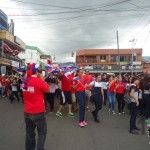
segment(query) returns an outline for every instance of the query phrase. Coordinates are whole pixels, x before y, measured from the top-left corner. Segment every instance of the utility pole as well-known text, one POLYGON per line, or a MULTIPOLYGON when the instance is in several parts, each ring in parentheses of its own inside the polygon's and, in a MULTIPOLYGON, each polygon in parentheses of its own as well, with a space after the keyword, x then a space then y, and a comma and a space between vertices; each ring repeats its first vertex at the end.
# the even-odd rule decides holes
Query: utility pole
POLYGON ((133 63, 134 59, 133 61, 134 53, 133 49, 134 51, 134 46, 136 43, 135 44, 136 40, 136 39, 133 39, 128 42, 132 42, 132 58, 131 62, 132 60, 131 64, 132 62, 131 67, 132 65, 131 72, 132 77, 133 75, 134 70, 133 67, 133 63))
POLYGON ((119 44, 118 31, 117 29, 117 45, 118 53, 118 57, 119 69, 119 75, 121 75, 120 60, 120 55, 119 44))

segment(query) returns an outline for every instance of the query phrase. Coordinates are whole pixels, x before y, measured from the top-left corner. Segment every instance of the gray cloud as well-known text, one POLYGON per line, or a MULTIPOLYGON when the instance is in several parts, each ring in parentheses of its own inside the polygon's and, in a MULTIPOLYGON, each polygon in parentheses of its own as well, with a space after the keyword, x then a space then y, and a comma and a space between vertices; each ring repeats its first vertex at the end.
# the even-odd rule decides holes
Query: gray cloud
POLYGON ((71 58, 71 52, 77 50, 87 48, 116 48, 116 29, 119 33, 120 48, 126 48, 131 47, 131 43, 128 42, 132 38, 137 38, 138 41, 136 46, 144 48, 144 53, 147 54, 148 52, 147 46, 148 48, 149 32, 149 26, 150 0, 132 0, 128 1, 122 0, 114 0, 112 3, 112 0, 75 0, 77 1, 71 0, 33 0, 32 2, 28 0, 5 0, 11 4, 9 8, 5 8, 9 6, 4 4, 0 7, 8 14, 10 18, 13 18, 16 23, 16 34, 22 38, 27 44, 35 45, 41 48, 45 52, 52 55, 55 55, 58 60, 64 61, 71 58))

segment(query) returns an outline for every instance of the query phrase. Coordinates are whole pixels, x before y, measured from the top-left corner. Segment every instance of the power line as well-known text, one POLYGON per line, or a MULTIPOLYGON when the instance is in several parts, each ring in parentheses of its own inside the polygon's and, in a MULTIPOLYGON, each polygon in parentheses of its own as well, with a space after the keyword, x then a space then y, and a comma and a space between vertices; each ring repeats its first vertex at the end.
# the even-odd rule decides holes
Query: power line
MULTIPOLYGON (((65 8, 70 9, 79 9, 87 7, 91 7, 91 6, 77 7, 78 8, 72 7, 60 6, 56 5, 44 4, 38 3, 28 2, 17 0, 9 0, 11 1, 15 1, 16 2, 30 4, 34 5, 47 6, 59 8, 63 8, 67 9, 65 8)), ((132 0, 126 0, 118 2, 115 3, 101 4, 101 7, 105 7, 113 5, 117 5, 123 3, 125 3, 130 1, 132 0)), ((98 5, 94 5, 92 6, 96 6, 98 5)))

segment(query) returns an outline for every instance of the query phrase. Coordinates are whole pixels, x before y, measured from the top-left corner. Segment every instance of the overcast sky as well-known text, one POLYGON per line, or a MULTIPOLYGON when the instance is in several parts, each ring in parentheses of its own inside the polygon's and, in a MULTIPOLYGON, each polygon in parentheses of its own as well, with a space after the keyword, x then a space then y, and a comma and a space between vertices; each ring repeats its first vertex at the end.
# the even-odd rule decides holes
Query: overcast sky
POLYGON ((118 29, 119 35, 119 48, 132 48, 132 43, 128 41, 133 39, 137 39, 137 43, 133 46, 136 48, 143 48, 143 56, 150 56, 150 0, 31 0, 0 0, 0 8, 7 14, 9 18, 13 19, 15 23, 15 35, 22 39, 26 44, 36 46, 46 53, 56 57, 56 61, 69 61, 74 59, 71 56, 71 52, 82 49, 91 48, 117 48, 116 32, 118 29))

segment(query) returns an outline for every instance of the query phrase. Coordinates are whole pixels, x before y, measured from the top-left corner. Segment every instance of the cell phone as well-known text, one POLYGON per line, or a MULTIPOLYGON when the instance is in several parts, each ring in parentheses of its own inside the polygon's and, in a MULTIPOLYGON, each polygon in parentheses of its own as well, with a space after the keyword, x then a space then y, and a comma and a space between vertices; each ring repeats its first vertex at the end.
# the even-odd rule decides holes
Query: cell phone
POLYGON ((42 74, 45 78, 45 71, 42 71, 42 74))

